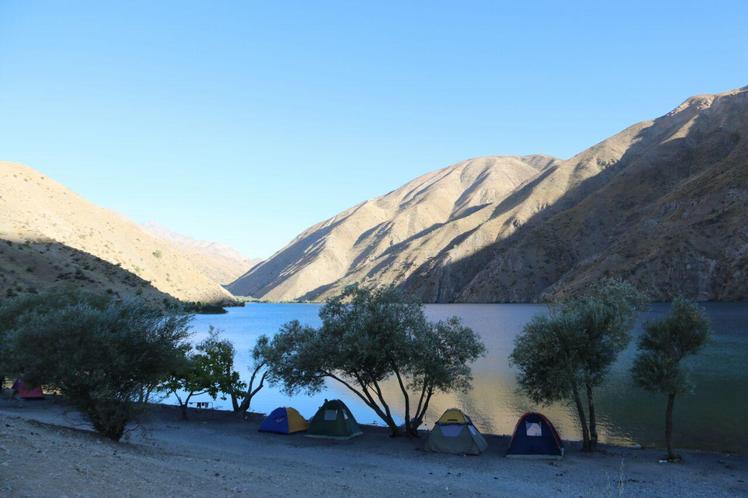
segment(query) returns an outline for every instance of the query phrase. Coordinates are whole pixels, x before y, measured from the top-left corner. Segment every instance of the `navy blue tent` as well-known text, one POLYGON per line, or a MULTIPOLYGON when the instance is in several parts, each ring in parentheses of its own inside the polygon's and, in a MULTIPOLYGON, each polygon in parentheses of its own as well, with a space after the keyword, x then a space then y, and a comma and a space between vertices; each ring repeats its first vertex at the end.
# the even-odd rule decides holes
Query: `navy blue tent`
POLYGON ((506 457, 543 458, 562 458, 564 453, 562 442, 556 430, 550 421, 543 414, 532 412, 527 412, 517 422, 506 457))

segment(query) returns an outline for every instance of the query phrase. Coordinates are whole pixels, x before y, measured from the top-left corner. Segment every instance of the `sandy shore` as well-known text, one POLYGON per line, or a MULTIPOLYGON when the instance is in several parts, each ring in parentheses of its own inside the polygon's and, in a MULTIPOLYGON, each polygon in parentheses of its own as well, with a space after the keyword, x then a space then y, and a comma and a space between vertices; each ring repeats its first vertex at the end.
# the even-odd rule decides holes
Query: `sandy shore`
POLYGON ((748 457, 687 451, 683 464, 658 464, 661 451, 606 446, 594 455, 581 454, 576 443, 566 443, 567 455, 562 461, 516 460, 503 458, 509 437, 488 436, 489 450, 479 457, 455 456, 423 452, 423 440, 391 439, 384 430, 367 426, 363 437, 343 442, 258 433, 259 417, 242 420, 227 412, 192 412, 190 421, 181 421, 174 407, 152 406, 119 444, 97 437, 76 412, 53 400, 29 402, 1 400, 0 405, 0 496, 465 496, 748 496, 748 457))

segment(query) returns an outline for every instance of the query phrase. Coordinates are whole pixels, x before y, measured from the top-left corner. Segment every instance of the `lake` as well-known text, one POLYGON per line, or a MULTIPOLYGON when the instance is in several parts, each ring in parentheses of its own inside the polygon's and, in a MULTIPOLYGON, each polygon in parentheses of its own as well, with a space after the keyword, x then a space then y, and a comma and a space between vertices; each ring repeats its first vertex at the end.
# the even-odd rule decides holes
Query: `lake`
MULTIPOLYGON (((674 440, 677 447, 745 453, 748 443, 748 303, 709 303, 705 307, 712 321, 714 332, 711 342, 699 355, 688 360, 694 392, 676 399, 674 440)), ((428 429, 446 408, 459 407, 471 416, 479 431, 510 435, 519 416, 527 410, 540 410, 550 418, 564 439, 581 439, 573 408, 564 404, 555 404, 548 407, 536 406, 518 391, 514 373, 508 362, 514 339, 533 315, 546 311, 542 305, 449 304, 425 306, 429 319, 438 320, 456 314, 481 336, 487 348, 487 354, 473 365, 474 382, 471 392, 434 396, 425 421, 428 429)), ((598 424, 601 441, 618 444, 661 445, 663 437, 665 398, 639 390, 630 380, 629 369, 634 359, 636 338, 641 332, 641 323, 664 314, 669 306, 657 304, 639 317, 630 346, 619 358, 597 395, 598 424)), ((241 308, 232 308, 224 315, 197 315, 194 322, 195 341, 203 339, 210 325, 221 329, 224 337, 232 341, 238 352, 236 367, 245 379, 249 376, 250 351, 259 335, 275 333, 283 323, 295 319, 311 325, 319 325, 318 311, 320 306, 315 304, 277 304, 253 303, 241 308)), ((330 380, 324 392, 312 396, 300 395, 290 398, 275 387, 267 386, 255 397, 251 409, 257 412, 268 412, 279 406, 293 406, 309 419, 326 398, 344 399, 360 423, 378 423, 376 415, 342 385, 330 380)), ((230 400, 212 400, 214 407, 230 409, 230 400)), ((391 383, 384 389, 395 399, 397 387, 391 383)), ((394 404, 396 411, 402 412, 402 407, 394 404)))

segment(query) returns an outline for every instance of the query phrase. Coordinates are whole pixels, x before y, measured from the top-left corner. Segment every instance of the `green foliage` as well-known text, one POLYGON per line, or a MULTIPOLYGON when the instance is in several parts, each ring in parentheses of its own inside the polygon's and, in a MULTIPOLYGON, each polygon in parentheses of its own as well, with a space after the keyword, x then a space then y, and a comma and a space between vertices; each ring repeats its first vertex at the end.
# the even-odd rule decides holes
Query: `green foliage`
POLYGON ((632 369, 632 375, 636 384, 649 391, 667 394, 667 403, 665 419, 665 437, 669 460, 677 460, 678 458, 673 451, 672 444, 673 409, 676 396, 688 392, 690 387, 685 369, 681 364, 683 359, 700 351, 707 342, 710 335, 710 325, 704 310, 695 304, 678 297, 672 304, 672 308, 668 315, 661 319, 647 324, 638 344, 638 354, 632 369))
POLYGON ((174 313, 167 313, 138 301, 118 302, 79 293, 52 293, 32 296, 2 304, 0 308, 0 326, 5 335, 7 370, 21 374, 30 384, 54 386, 90 420, 96 431, 114 440, 120 439, 128 422, 137 414, 138 401, 144 389, 161 381, 182 361, 191 316, 174 313))
POLYGON ((14 360, 8 336, 17 325, 23 324, 25 313, 33 312, 40 315, 81 303, 97 309, 102 309, 109 304, 109 298, 86 292, 74 287, 64 287, 57 289, 32 295, 21 296, 4 299, 0 303, 0 374, 7 376, 17 375, 23 372, 13 368, 18 362, 14 360))
POLYGON ((382 388, 384 382, 395 379, 403 399, 406 432, 415 435, 434 393, 468 389, 472 379, 469 365, 484 353, 485 348, 476 335, 456 318, 434 324, 426 320, 422 305, 408 298, 393 286, 374 289, 352 286, 339 295, 328 300, 319 313, 323 323, 320 328, 304 326, 297 321, 286 323, 272 339, 261 337, 254 353, 268 365, 268 379, 273 383, 280 383, 289 395, 301 391, 316 392, 322 389, 326 378, 337 380, 361 398, 388 426, 394 435, 399 431, 382 388))
POLYGON ((632 374, 637 385, 651 392, 682 394, 687 392, 690 388, 685 369, 680 362, 688 356, 695 354, 706 344, 710 334, 710 324, 702 308, 681 298, 677 298, 673 303, 670 313, 660 320, 647 324, 638 344, 638 355, 632 368, 632 374))
POLYGON ((554 305, 547 316, 537 316, 527 324, 521 335, 517 337, 510 361, 518 370, 518 381, 521 388, 533 402, 548 404, 558 401, 569 401, 575 404, 582 429, 585 450, 593 450, 597 439, 593 394, 594 388, 603 382, 613 362, 630 341, 630 332, 638 311, 645 307, 645 299, 637 290, 627 283, 617 280, 605 280, 585 294, 554 305), (581 395, 581 390, 585 391, 588 408, 585 416, 581 395))
POLYGON ((239 375, 234 369, 235 348, 231 342, 220 338, 220 332, 211 326, 208 336, 198 344, 193 350, 189 351, 183 361, 164 384, 163 388, 174 393, 181 407, 183 417, 187 418, 187 408, 191 397, 207 393, 214 401, 217 397, 226 395, 233 396, 241 392, 246 386, 240 379, 239 375))

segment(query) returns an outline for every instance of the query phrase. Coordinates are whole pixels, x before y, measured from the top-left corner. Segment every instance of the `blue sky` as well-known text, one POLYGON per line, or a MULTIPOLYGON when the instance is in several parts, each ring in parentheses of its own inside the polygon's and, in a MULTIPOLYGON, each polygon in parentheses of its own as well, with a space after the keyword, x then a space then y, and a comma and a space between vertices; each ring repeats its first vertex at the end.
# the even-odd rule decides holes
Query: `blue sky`
POLYGON ((545 153, 566 158, 631 124, 663 114, 692 94, 723 91, 748 84, 748 2, 566 2, 433 1, 238 2, 51 2, 0 0, 0 159, 23 162, 51 176, 96 203, 118 211, 139 222, 156 221, 189 236, 228 243, 252 256, 268 256, 306 227, 370 197, 380 195, 425 172, 479 155, 545 153))

